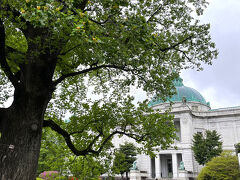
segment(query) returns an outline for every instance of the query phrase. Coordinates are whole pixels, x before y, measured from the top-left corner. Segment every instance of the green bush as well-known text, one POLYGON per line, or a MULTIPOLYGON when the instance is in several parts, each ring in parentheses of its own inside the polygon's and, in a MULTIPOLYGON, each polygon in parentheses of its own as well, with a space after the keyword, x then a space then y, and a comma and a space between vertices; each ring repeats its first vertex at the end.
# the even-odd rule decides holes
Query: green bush
POLYGON ((233 146, 235 146, 236 156, 239 152, 240 154, 240 143, 238 143, 233 146))
POLYGON ((55 180, 68 180, 68 178, 64 176, 58 176, 60 177, 56 177, 55 180))
POLYGON ((238 161, 237 157, 232 154, 232 152, 226 151, 224 151, 220 156, 212 158, 201 171, 198 176, 198 180, 236 180, 239 176, 239 168, 238 161))

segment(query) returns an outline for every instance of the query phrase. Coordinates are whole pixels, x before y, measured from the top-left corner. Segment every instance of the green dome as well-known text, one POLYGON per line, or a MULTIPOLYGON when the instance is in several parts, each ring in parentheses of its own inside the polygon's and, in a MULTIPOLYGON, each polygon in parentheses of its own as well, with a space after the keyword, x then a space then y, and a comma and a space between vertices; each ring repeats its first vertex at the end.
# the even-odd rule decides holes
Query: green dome
MULTIPOLYGON (((165 101, 166 102, 182 102, 183 98, 187 99, 186 100, 186 102, 198 102, 205 105, 209 106, 209 102, 208 104, 203 97, 199 92, 192 88, 184 86, 181 78, 175 79, 173 83, 176 89, 176 94, 171 97, 167 98, 167 101, 165 101)), ((164 103, 164 102, 163 100, 155 98, 154 99, 150 101, 149 106, 153 106, 155 105, 164 103)))

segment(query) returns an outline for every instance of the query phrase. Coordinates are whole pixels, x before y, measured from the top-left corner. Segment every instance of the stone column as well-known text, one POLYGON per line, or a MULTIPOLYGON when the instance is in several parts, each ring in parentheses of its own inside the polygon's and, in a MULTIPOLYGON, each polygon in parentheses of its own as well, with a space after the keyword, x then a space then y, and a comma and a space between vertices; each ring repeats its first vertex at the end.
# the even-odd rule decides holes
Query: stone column
POLYGON ((178 154, 174 153, 172 155, 172 162, 173 174, 173 178, 177 178, 178 176, 178 170, 177 159, 177 155, 178 154))
POLYGON ((161 163, 160 159, 160 155, 158 155, 160 154, 156 155, 155 159, 155 163, 156 177, 157 179, 161 178, 161 166, 160 161, 161 163))
POLYGON ((148 177, 151 177, 151 167, 152 169, 151 164, 151 160, 150 156, 147 156, 147 164, 146 162, 147 166, 146 165, 147 169, 148 177))

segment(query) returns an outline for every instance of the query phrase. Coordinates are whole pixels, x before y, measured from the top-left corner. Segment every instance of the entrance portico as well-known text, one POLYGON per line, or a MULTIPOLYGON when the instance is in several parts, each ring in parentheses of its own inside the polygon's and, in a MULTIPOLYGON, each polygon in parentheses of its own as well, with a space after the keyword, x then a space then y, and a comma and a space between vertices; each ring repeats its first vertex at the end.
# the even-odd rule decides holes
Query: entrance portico
POLYGON ((178 178, 178 169, 179 165, 182 160, 182 154, 172 153, 170 154, 159 154, 153 159, 151 159, 151 172, 152 178, 158 178, 156 179, 167 178, 178 178))

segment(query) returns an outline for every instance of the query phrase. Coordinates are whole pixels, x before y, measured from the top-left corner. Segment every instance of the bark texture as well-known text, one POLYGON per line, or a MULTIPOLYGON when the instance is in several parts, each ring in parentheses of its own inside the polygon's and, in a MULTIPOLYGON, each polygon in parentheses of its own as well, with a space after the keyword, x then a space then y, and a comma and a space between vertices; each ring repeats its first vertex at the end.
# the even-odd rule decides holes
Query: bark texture
POLYGON ((14 100, 11 106, 6 109, 1 109, 0 116, 1 127, 0 128, 1 135, 0 142, 0 180, 34 180, 36 177, 37 166, 41 143, 41 138, 44 115, 47 105, 51 97, 53 90, 52 85, 51 87, 53 71, 50 71, 49 66, 41 61, 30 61, 30 63, 22 66, 22 70, 20 75, 19 84, 15 87, 14 100))

